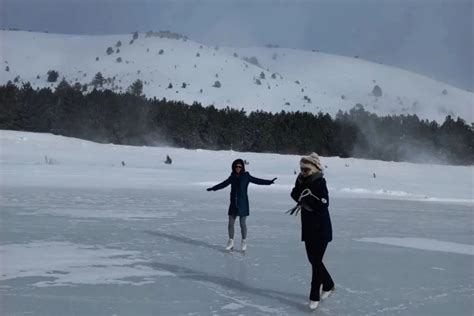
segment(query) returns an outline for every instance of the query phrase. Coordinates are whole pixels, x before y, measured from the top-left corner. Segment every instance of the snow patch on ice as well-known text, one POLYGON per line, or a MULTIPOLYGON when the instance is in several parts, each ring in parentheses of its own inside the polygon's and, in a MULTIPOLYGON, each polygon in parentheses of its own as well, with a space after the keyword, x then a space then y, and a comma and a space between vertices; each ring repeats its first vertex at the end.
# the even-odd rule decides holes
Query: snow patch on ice
POLYGON ((9 244, 0 246, 0 255, 2 262, 0 280, 5 280, 26 277, 45 277, 51 280, 38 282, 33 285, 38 287, 57 286, 62 286, 76 284, 117 284, 140 285, 153 282, 153 276, 175 276, 170 272, 156 270, 141 264, 147 261, 139 257, 139 252, 117 249, 113 249, 66 242, 42 242, 38 241, 27 244, 9 244))
POLYGON ((403 310, 404 310, 408 307, 404 304, 400 304, 396 306, 387 307, 377 310, 378 314, 379 313, 396 312, 399 313, 403 310))
POLYGON ((426 195, 410 193, 411 192, 393 190, 379 189, 353 188, 343 188, 339 190, 340 193, 365 195, 368 196, 378 196, 388 198, 398 198, 408 200, 419 200, 437 202, 451 203, 474 204, 474 199, 466 199, 446 198, 430 197, 426 195))
POLYGON ((428 201, 434 202, 449 203, 455 203, 470 204, 474 204, 474 199, 463 199, 445 198, 429 197, 425 200, 428 201))
POLYGON ((427 197, 423 195, 413 194, 403 191, 397 191, 381 189, 376 189, 374 190, 362 188, 342 188, 339 192, 350 193, 369 194, 384 195, 388 195, 402 197, 428 198, 427 197))
POLYGON ((208 289, 214 292, 218 295, 225 298, 233 301, 237 303, 230 303, 225 306, 231 305, 233 306, 238 305, 244 307, 248 307, 253 308, 263 313, 267 313, 275 315, 281 315, 282 311, 277 308, 272 308, 267 306, 255 304, 251 303, 248 299, 240 298, 233 292, 227 290, 219 286, 207 284, 208 289))
POLYGON ((445 269, 444 268, 436 267, 431 267, 431 269, 436 270, 445 271, 445 269))
POLYGON ((167 211, 151 210, 147 211, 143 210, 117 209, 101 209, 79 208, 68 208, 58 209, 51 208, 47 209, 36 210, 32 212, 19 213, 18 215, 25 215, 30 216, 33 214, 40 215, 67 216, 75 218, 104 218, 129 220, 167 218, 173 218, 177 217, 177 212, 171 211, 167 211))
POLYGON ((231 304, 228 304, 222 307, 222 309, 229 310, 237 310, 242 308, 245 307, 239 304, 233 303, 229 303, 231 304))
POLYGON ((442 241, 431 239, 422 238, 406 237, 402 238, 390 237, 380 237, 376 238, 365 238, 355 239, 356 241, 376 243, 381 244, 404 247, 425 250, 432 251, 436 251, 460 254, 469 255, 474 256, 474 247, 473 245, 450 242, 442 241))

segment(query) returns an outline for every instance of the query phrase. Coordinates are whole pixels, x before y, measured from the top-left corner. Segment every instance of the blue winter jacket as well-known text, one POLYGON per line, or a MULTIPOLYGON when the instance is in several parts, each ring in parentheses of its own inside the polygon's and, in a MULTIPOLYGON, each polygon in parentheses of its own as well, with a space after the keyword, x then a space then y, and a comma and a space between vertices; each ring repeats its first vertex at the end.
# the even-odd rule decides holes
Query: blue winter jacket
POLYGON ((270 180, 261 179, 251 176, 249 172, 245 171, 239 174, 232 172, 228 178, 224 181, 210 188, 214 191, 222 189, 226 187, 230 184, 231 185, 230 200, 228 215, 241 216, 249 216, 249 204, 248 195, 247 191, 249 183, 252 183, 260 185, 269 185, 274 182, 270 180))

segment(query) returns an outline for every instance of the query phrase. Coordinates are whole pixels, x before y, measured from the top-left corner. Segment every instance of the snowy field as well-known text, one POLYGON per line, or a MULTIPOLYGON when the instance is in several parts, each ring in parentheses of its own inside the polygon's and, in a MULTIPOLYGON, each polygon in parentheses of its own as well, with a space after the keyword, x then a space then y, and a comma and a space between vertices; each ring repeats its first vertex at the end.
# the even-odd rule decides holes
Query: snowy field
POLYGON ((306 306, 310 283, 310 268, 300 237, 300 219, 283 213, 294 205, 289 197, 299 156, 180 149, 102 145, 81 140, 42 134, 0 131, 0 315, 379 315, 472 315, 474 311, 474 262, 473 167, 426 165, 322 157, 330 192, 334 238, 326 253, 325 262, 336 283, 336 293, 323 302, 315 313, 311 313, 306 306), (205 188, 227 178, 232 160, 240 157, 249 161, 247 168, 254 176, 265 178, 279 177, 274 186, 249 186, 250 207, 248 249, 246 253, 225 251, 228 199, 229 189, 206 193, 205 188), (162 163, 168 153, 173 159, 172 166, 162 163))

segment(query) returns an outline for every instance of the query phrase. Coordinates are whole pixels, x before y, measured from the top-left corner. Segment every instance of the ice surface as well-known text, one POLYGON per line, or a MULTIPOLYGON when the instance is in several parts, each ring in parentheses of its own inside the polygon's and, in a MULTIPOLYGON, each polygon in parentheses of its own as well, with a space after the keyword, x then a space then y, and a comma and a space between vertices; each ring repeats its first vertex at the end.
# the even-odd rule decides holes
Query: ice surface
MULTIPOLYGON (((178 315, 196 313, 202 315, 303 315, 307 313, 306 303, 310 284, 310 269, 300 237, 299 218, 283 214, 289 204, 287 195, 276 195, 271 191, 251 191, 251 214, 248 220, 248 249, 246 253, 225 251, 227 193, 208 193, 196 187, 183 185, 183 191, 164 187, 159 190, 141 190, 3 187, 1 207, 1 281, 2 314, 69 315, 178 315), (77 197, 81 197, 80 209, 102 211, 96 206, 99 199, 113 204, 126 194, 131 199, 121 202, 122 212, 128 210, 129 216, 111 218, 96 216, 90 211, 81 212, 49 213, 39 211, 46 206, 67 210, 77 206, 77 197), (176 208, 174 216, 135 218, 134 213, 141 214, 151 205, 155 205, 154 213, 169 212, 160 208, 172 197, 182 200, 184 206, 176 208)), ((404 240, 413 246, 415 238, 424 238, 434 244, 441 242, 466 245, 472 243, 472 211, 468 206, 408 201, 357 199, 339 197, 332 200, 331 210, 334 228, 334 241, 328 246, 325 261, 336 282, 337 292, 321 304, 319 315, 468 315, 472 313, 473 277, 472 270, 473 256, 451 252, 429 251, 386 244, 391 240, 404 240)), ((240 241, 238 225, 235 238, 240 241)))
MULTIPOLYGON (((180 149, 100 145, 47 135, 3 132, 1 137, 0 208, 0 315, 306 315, 311 271, 300 236, 300 218, 283 213, 294 204, 288 196, 294 179, 293 170, 298 160, 295 156, 225 152, 187 151, 180 149), (204 188, 227 177, 231 160, 241 156, 251 161, 247 168, 257 177, 279 177, 275 186, 249 186, 250 216, 248 220, 248 249, 246 253, 226 251, 228 191, 206 192, 204 188), (48 165, 41 161, 45 153, 58 160, 58 165, 48 165), (173 157, 173 166, 162 163, 167 152, 173 157), (126 159, 126 167, 117 164, 126 159)), ((324 158, 330 189, 334 240, 329 244, 324 261, 336 283, 336 293, 320 304, 317 315, 472 315, 474 311, 473 237, 472 168, 324 158), (371 190, 407 191, 411 195, 371 194, 371 190), (444 192, 435 180, 441 177, 453 185, 444 192), (343 192, 347 187, 365 188, 365 193, 343 192), (444 202, 429 201, 417 195, 444 198, 444 202), (376 183, 370 176, 370 169, 379 169, 376 183)), ((240 244, 240 231, 236 224, 236 242, 240 244)))

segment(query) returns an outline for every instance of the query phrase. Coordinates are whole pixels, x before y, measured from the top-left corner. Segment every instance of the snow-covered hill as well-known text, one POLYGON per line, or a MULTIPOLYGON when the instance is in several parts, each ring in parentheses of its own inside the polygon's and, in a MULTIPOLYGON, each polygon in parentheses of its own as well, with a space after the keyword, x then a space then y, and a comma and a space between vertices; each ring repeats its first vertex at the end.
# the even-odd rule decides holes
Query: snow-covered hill
POLYGON ((88 90, 92 89, 91 83, 96 73, 101 72, 106 79, 111 78, 103 87, 125 92, 134 80, 141 79, 144 83, 143 93, 148 97, 166 98, 190 103, 197 101, 205 105, 214 104, 218 109, 228 106, 246 110, 327 112, 333 115, 339 110, 348 110, 360 103, 369 111, 380 115, 395 114, 416 114, 420 117, 442 121, 449 114, 460 117, 469 122, 473 121, 474 94, 408 71, 359 59, 325 54, 320 52, 268 47, 246 48, 212 47, 183 38, 175 39, 140 34, 132 43, 132 34, 93 36, 66 35, 13 31, 0 31, 0 84, 8 81, 29 82, 35 87, 45 87, 58 85, 47 81, 47 71, 55 70, 70 83, 89 84, 88 90), (375 85, 380 88, 381 96, 374 94, 375 85), (105 51, 111 46, 114 52, 109 55, 105 51), (220 82, 220 87, 213 87, 216 81, 220 82), (116 45, 120 40, 121 46, 116 45))

